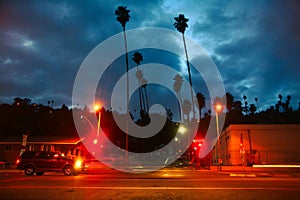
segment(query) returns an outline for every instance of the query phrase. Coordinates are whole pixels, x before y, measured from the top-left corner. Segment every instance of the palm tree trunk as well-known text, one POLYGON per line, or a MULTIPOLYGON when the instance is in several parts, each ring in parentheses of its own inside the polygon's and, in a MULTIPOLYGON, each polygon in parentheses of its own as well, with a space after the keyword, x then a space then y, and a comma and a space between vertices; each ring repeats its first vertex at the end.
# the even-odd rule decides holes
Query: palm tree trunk
POLYGON ((146 104, 146 111, 148 114, 149 110, 148 98, 147 91, 146 87, 147 87, 146 85, 144 88, 145 92, 146 104))
MULTIPOLYGON (((139 88, 138 89, 139 97, 140 107, 140 111, 143 109, 142 104, 141 90, 141 85, 140 80, 138 80, 138 84, 139 88)), ((138 70, 138 63, 137 65, 137 72, 138 70)))
POLYGON ((190 90, 192 102, 192 108, 193 116, 192 114, 194 121, 195 119, 195 114, 194 101, 194 97, 193 93, 192 82, 190 68, 189 62, 187 49, 186 45, 185 38, 184 34, 182 34, 184 46, 186 58, 188 71, 190 86, 190 90))
POLYGON ((128 119, 129 121, 127 114, 128 116, 129 110, 129 77, 128 70, 129 72, 128 55, 127 44, 126 33, 125 26, 123 26, 124 40, 126 56, 126 128, 125 149, 126 149, 125 154, 125 161, 127 165, 128 163, 128 147, 129 149, 128 145, 129 141, 128 134, 128 119))
POLYGON ((145 99, 144 94, 144 92, 142 88, 144 87, 141 87, 141 91, 142 105, 142 110, 145 111, 146 107, 145 99))
POLYGON ((141 94, 142 96, 141 92, 140 83, 139 86, 138 90, 139 94, 139 98, 140 106, 140 111, 143 110, 142 99, 142 98, 141 94))
POLYGON ((183 120, 182 115, 181 117, 182 113, 182 112, 181 108, 182 104, 181 96, 180 92, 177 93, 178 99, 178 106, 179 110, 180 122, 184 121, 183 120))

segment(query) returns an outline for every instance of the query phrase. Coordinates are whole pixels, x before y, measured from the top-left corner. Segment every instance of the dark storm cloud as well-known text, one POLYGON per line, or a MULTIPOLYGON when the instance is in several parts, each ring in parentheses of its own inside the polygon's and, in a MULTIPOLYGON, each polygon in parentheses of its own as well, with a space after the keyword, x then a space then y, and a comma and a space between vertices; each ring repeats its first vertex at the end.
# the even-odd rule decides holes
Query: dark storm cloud
MULTIPOLYGON (((67 94, 71 96, 73 82, 77 71, 81 63, 88 53, 98 44, 105 39, 121 31, 121 26, 115 19, 114 11, 118 5, 123 5, 123 1, 92 1, 88 3, 80 1, 2 1, 0 9, 0 28, 1 44, 0 48, 1 94, 1 99, 7 99, 7 96, 26 96, 39 99, 44 103, 52 96, 57 96, 60 94, 67 94)), ((129 4, 131 10, 132 19, 128 24, 128 28, 133 28, 138 27, 143 23, 145 18, 152 19, 159 14, 154 11, 160 12, 160 1, 150 1, 145 5, 147 9, 140 9, 142 5, 138 6, 129 4)), ((70 104, 71 97, 65 102, 56 101, 59 104, 65 103, 70 104)))
POLYGON ((300 88, 299 68, 300 62, 300 42, 299 38, 300 28, 299 1, 277 1, 258 3, 248 3, 248 5, 236 3, 232 2, 228 4, 236 6, 230 7, 222 7, 207 9, 206 22, 199 23, 195 31, 197 33, 202 32, 202 35, 207 34, 215 39, 218 43, 213 46, 214 58, 222 74, 227 90, 240 100, 242 95, 246 95, 251 98, 251 102, 256 97, 264 101, 263 104, 274 104, 279 93, 286 95, 290 94, 295 99, 294 106, 300 98, 299 92, 300 88))

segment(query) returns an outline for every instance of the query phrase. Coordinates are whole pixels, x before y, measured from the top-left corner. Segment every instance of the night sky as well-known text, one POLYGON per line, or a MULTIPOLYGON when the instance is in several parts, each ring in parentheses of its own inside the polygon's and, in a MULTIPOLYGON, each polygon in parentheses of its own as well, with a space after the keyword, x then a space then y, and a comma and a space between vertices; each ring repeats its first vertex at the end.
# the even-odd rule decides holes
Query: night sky
MULTIPOLYGON (((254 98, 258 98, 261 110, 277 104, 278 94, 282 94, 285 101, 287 95, 292 95, 291 103, 294 109, 298 108, 300 98, 300 1, 255 1, 242 1, 238 0, 228 1, 217 0, 207 1, 191 0, 187 1, 165 0, 141 1, 99 1, 53 0, 49 1, 31 0, 1 0, 0 5, 0 103, 11 103, 15 97, 30 98, 33 102, 45 104, 50 100, 54 100, 54 106, 59 107, 63 104, 71 106, 72 100, 72 90, 76 74, 82 62, 92 49, 106 39, 122 31, 121 25, 116 21, 115 10, 119 5, 126 6, 130 11, 131 20, 126 25, 127 30, 144 27, 161 27, 176 30, 173 25, 175 17, 182 12, 189 20, 185 35, 191 38, 204 48, 217 65, 223 79, 226 91, 232 93, 236 100, 242 100, 243 95, 247 95, 249 104, 255 103, 254 98)), ((161 62, 169 65, 180 71, 187 78, 187 73, 183 67, 185 63, 166 53, 146 50, 142 51, 144 58, 143 63, 152 62, 161 62)), ((206 89, 197 75, 192 75, 195 85, 194 89, 207 95, 206 89)), ((155 93, 149 88, 152 103, 163 89, 158 89, 155 93)), ((133 52, 129 52, 130 68, 135 66, 131 59, 133 52)))

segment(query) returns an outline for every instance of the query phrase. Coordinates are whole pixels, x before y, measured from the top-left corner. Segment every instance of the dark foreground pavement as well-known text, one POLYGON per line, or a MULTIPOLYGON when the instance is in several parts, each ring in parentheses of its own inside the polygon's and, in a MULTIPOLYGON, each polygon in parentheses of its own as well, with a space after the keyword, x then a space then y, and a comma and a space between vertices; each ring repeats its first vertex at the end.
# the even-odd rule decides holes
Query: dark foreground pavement
MULTIPOLYGON (((188 168, 179 169, 177 168, 166 168, 161 170, 149 173, 124 173, 109 169, 102 169, 91 171, 87 171, 87 174, 81 174, 77 176, 65 176, 61 173, 46 173, 42 176, 25 176, 22 172, 16 171, 12 171, 0 176, 0 199, 49 199, 53 200, 68 199, 141 199, 153 199, 157 200, 162 199, 193 199, 261 199, 297 199, 300 195, 300 178, 291 176, 284 177, 274 176, 273 177, 231 176, 238 173, 201 170, 196 170, 188 168)), ((251 173, 245 172, 239 174, 249 174, 251 173)))

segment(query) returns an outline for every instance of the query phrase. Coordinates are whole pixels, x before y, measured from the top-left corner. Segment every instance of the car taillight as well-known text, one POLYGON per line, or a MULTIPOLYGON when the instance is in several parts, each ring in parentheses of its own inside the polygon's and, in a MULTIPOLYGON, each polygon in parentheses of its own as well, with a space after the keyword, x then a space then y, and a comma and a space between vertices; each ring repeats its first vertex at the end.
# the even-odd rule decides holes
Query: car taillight
POLYGON ((19 164, 20 163, 20 159, 17 159, 16 162, 16 164, 19 164))

